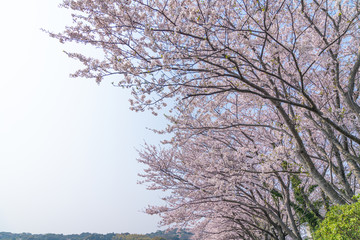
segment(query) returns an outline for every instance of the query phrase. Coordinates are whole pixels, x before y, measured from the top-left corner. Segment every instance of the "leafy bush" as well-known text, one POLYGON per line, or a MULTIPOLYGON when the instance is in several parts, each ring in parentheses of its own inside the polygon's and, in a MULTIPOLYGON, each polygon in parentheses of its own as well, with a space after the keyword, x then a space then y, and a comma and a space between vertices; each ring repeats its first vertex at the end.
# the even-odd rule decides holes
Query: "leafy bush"
POLYGON ((314 239, 319 240, 351 240, 360 239, 360 202, 358 197, 357 202, 350 205, 334 205, 331 209, 326 215, 325 219, 321 222, 319 227, 316 231, 314 235, 314 239))

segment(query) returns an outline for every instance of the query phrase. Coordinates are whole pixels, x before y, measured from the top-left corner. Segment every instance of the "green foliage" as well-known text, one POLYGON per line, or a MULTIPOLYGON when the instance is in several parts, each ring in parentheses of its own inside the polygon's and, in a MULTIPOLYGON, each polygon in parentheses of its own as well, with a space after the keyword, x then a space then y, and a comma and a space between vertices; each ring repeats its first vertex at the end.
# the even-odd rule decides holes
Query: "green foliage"
POLYGON ((281 166, 284 170, 288 170, 289 164, 287 161, 282 161, 281 166))
MULTIPOLYGON (((334 205, 326 215, 325 219, 321 222, 319 227, 316 231, 314 235, 314 239, 319 240, 360 240, 360 203, 359 201, 350 205, 334 205)), ((359 196, 357 199, 359 200, 359 196)))
MULTIPOLYGON (((299 217, 300 223, 308 223, 311 229, 311 230, 315 230, 317 227, 320 219, 317 216, 313 211, 311 211, 307 205, 305 198, 306 197, 312 192, 313 192, 317 185, 314 185, 310 186, 308 193, 305 193, 304 189, 301 185, 301 179, 297 176, 292 174, 291 178, 291 182, 296 202, 292 202, 290 203, 299 217)), ((318 202, 314 202, 314 207, 318 209, 315 210, 318 211, 321 205, 322 204, 318 202)))
POLYGON ((316 184, 314 185, 312 185, 310 186, 308 191, 310 192, 308 193, 311 193, 319 186, 316 184))
MULTIPOLYGON (((313 201, 309 203, 309 197, 311 193, 319 186, 315 184, 310 186, 306 192, 302 185, 302 181, 299 176, 294 174, 290 174, 291 178, 290 179, 295 201, 291 201, 290 204, 295 211, 298 217, 300 224, 307 223, 313 232, 318 226, 320 220, 319 217, 319 209, 324 205, 324 201, 313 201), (308 206, 308 204, 312 204, 312 207, 308 206)), ((292 165, 287 162, 288 161, 284 161, 280 164, 283 170, 287 171, 290 166, 292 165)), ((272 189, 271 193, 273 197, 282 197, 281 193, 274 192, 272 189)), ((300 170, 301 172, 301 167, 300 170)))
POLYGON ((281 193, 275 189, 273 189, 269 192, 271 193, 273 198, 278 199, 276 198, 281 198, 282 200, 283 197, 281 193))
MULTIPOLYGON (((154 233, 147 234, 147 236, 152 237, 153 237, 157 240, 156 237, 160 237, 166 240, 187 240, 191 238, 192 234, 183 230, 173 229, 174 230, 166 231, 158 231, 154 233)), ((154 240, 153 238, 152 240, 154 240)))

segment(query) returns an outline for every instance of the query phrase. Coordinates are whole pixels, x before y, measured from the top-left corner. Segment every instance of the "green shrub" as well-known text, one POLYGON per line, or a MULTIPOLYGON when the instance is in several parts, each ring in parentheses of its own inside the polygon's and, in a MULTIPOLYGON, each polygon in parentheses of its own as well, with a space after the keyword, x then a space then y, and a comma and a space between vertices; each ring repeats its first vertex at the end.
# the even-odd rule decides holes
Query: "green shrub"
POLYGON ((315 231, 314 236, 314 240, 360 240, 360 201, 358 196, 358 202, 354 203, 350 205, 334 205, 326 215, 325 219, 320 223, 319 228, 315 231))

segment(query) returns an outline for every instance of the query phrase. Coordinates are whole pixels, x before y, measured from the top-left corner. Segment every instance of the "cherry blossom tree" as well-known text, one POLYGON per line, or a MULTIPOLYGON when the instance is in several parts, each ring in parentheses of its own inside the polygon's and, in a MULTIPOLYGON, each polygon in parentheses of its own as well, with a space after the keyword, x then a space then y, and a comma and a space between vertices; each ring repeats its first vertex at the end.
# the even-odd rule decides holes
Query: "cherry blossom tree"
POLYGON ((62 6, 73 11, 74 25, 66 27, 63 33, 49 33, 62 42, 74 41, 103 49, 102 58, 87 56, 82 53, 68 53, 69 57, 80 60, 86 68, 73 73, 74 77, 94 78, 99 83, 109 75, 120 76, 115 85, 132 89, 131 108, 136 111, 151 110, 155 115, 170 102, 172 107, 167 108, 168 127, 158 133, 171 133, 173 138, 163 142, 163 147, 146 146, 140 154, 139 161, 148 165, 143 181, 151 184, 149 188, 170 191, 166 206, 149 207, 149 213, 162 215, 164 225, 175 225, 194 229, 196 239, 302 239, 301 230, 304 223, 314 229, 330 205, 354 203, 353 196, 358 193, 360 178, 359 134, 360 100, 360 4, 359 0, 282 0, 216 0, 64 0, 62 6))

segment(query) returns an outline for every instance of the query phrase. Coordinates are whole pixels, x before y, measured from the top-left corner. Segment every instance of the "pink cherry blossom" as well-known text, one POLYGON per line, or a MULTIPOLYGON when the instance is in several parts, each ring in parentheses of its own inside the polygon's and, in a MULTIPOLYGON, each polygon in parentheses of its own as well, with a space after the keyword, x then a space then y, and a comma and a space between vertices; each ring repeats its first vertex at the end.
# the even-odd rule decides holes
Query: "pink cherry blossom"
POLYGON ((74 23, 59 34, 49 33, 62 42, 76 42, 91 45, 104 51, 103 58, 98 59, 79 53, 68 53, 69 57, 79 59, 86 68, 73 73, 74 77, 94 78, 99 83, 111 75, 120 75, 118 86, 132 88, 131 108, 136 111, 150 110, 155 114, 169 103, 172 107, 166 115, 170 124, 158 133, 171 133, 171 137, 159 147, 146 145, 140 153, 139 160, 147 166, 143 176, 150 189, 167 191, 166 206, 148 207, 148 213, 162 215, 162 225, 191 229, 195 234, 193 239, 302 239, 304 224, 315 224, 309 216, 320 221, 331 204, 348 204, 354 201, 352 197, 359 192, 360 174, 359 146, 360 142, 359 105, 360 81, 360 3, 356 0, 322 1, 286 0, 281 1, 269 0, 208 0, 204 1, 172 0, 64 0, 62 7, 72 10, 74 23))

